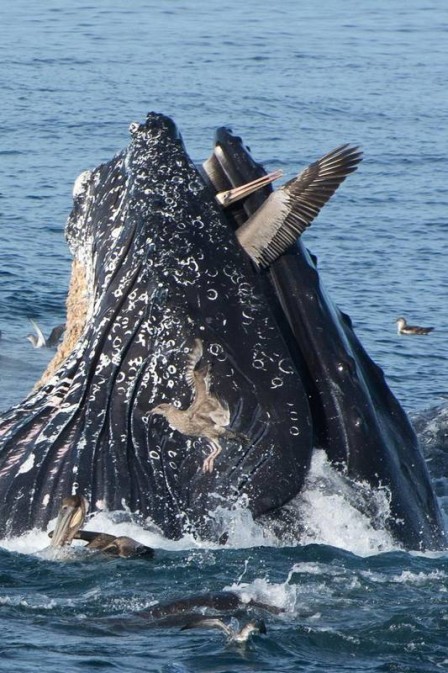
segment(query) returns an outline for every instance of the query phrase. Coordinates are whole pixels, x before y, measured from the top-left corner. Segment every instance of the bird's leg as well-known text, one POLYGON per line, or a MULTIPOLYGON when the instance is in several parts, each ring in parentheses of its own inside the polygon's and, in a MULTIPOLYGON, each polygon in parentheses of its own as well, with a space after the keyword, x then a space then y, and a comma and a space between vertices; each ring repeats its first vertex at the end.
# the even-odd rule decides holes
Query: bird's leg
POLYGON ((203 473, 210 473, 213 471, 215 458, 222 452, 222 448, 217 440, 209 440, 210 444, 212 445, 213 449, 209 456, 204 460, 202 468, 203 473))

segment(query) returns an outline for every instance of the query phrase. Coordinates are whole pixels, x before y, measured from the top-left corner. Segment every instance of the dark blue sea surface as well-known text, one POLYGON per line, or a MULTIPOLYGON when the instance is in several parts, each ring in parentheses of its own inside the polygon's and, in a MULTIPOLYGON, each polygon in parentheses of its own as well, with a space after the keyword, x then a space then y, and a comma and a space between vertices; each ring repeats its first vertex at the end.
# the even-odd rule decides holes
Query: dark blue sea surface
MULTIPOLYGON (((304 241, 318 257, 321 277, 335 302, 351 316, 357 333, 370 355, 382 366, 391 387, 409 413, 447 401, 448 114, 448 14, 445 2, 434 0, 378 0, 374 3, 344 0, 215 3, 203 0, 91 0, 36 2, 16 0, 0 7, 0 410, 20 401, 39 377, 52 353, 32 348, 26 337, 33 317, 46 332, 64 320, 64 304, 70 271, 70 255, 63 236, 74 180, 80 172, 108 160, 128 143, 130 121, 142 121, 150 109, 171 115, 178 124, 191 157, 199 163, 211 153, 215 128, 231 125, 268 169, 283 168, 287 179, 320 155, 345 142, 361 145, 366 158, 304 235, 304 241), (401 314, 414 323, 437 326, 429 337, 407 338, 396 335, 395 320, 401 314)), ((109 516, 93 522, 94 527, 127 533, 161 550, 154 561, 103 560, 76 550, 63 556, 44 551, 49 539, 40 531, 0 543, 0 671, 159 671, 163 673, 245 671, 448 671, 448 554, 407 554, 352 507, 343 485, 322 457, 317 455, 301 502, 309 527, 300 545, 287 548, 265 534, 243 511, 237 515, 229 549, 213 549, 186 538, 175 544, 109 516), (282 615, 266 614, 267 636, 255 636, 245 648, 228 644, 222 632, 158 627, 137 614, 158 601, 224 587, 283 609, 282 615)), ((439 474, 439 493, 448 486, 439 474)))

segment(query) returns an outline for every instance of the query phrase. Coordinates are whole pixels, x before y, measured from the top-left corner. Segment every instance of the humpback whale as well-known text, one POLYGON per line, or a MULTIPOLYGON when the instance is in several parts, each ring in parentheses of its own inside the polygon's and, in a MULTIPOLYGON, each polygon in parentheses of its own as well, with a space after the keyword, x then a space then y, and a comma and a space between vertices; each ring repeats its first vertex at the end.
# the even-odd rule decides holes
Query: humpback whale
MULTIPOLYGON (((383 371, 368 356, 354 332, 350 318, 335 306, 325 289, 317 269, 317 260, 304 246, 301 238, 295 244, 270 265, 265 280, 265 293, 271 297, 271 306, 277 309, 278 321, 296 364, 301 370, 308 393, 314 433, 314 444, 324 449, 333 464, 350 478, 387 489, 391 512, 387 526, 393 535, 406 549, 444 548, 446 544, 444 524, 417 438, 406 414, 388 387, 383 371)), ((203 166, 214 188, 220 190, 244 183, 264 173, 263 167, 254 161, 240 139, 224 127, 217 131, 214 152, 203 166)), ((235 230, 259 209, 271 191, 267 186, 245 200, 242 207, 237 205, 227 214, 235 230)))
POLYGON ((388 490, 391 508, 389 529, 404 547, 438 549, 445 545, 443 525, 426 467, 408 419, 386 384, 382 371, 370 359, 355 336, 349 319, 334 306, 322 286, 314 259, 297 238, 360 160, 358 150, 344 146, 323 157, 292 182, 273 192, 269 179, 242 201, 232 200, 225 211, 216 196, 266 176, 265 169, 254 161, 240 139, 224 128, 218 130, 213 154, 200 169, 189 159, 174 121, 163 115, 151 112, 144 124, 131 124, 131 145, 111 161, 81 175, 76 181, 66 235, 74 260, 69 292, 65 338, 52 364, 27 399, 0 417, 0 534, 18 534, 35 526, 43 528, 57 515, 56 504, 68 493, 83 492, 92 511, 126 509, 144 522, 149 518, 168 538, 178 538, 187 530, 209 539, 219 539, 211 513, 218 506, 245 503, 255 517, 277 512, 301 491, 315 446, 325 449, 331 461, 348 476, 388 490), (263 242, 257 241, 256 228, 261 229, 263 242))

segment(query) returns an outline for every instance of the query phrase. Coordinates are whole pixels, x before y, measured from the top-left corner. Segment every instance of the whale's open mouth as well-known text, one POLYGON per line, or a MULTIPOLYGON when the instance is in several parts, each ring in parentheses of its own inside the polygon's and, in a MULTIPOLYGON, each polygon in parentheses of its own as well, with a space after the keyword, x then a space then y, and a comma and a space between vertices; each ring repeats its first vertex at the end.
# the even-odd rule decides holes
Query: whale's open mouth
POLYGON ((269 183, 224 210, 216 195, 266 175, 264 169, 253 161, 239 139, 223 128, 218 133, 214 154, 201 171, 190 161, 173 120, 151 112, 144 124, 132 124, 130 146, 111 161, 81 175, 75 183, 73 209, 65 230, 74 261, 68 300, 66 336, 54 360, 31 396, 0 419, 0 533, 19 533, 35 526, 43 527, 57 514, 63 497, 78 490, 87 498, 90 509, 126 509, 143 519, 150 518, 168 537, 179 537, 185 529, 213 538, 213 509, 245 500, 255 516, 278 510, 302 489, 314 445, 320 445, 350 476, 389 488, 391 495, 391 529, 401 543, 411 547, 440 547, 444 539, 438 509, 413 431, 379 370, 364 352, 349 323, 324 294, 314 262, 301 243, 292 245, 360 159, 358 149, 342 146, 311 165, 297 178, 274 192, 269 183))

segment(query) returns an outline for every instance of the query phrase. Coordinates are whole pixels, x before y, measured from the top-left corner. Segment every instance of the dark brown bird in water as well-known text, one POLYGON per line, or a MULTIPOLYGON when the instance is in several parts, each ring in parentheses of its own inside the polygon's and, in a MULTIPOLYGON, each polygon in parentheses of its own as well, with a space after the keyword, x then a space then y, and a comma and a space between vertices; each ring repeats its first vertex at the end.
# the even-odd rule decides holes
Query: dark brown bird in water
POLYGON ((406 319, 401 317, 396 320, 397 330, 398 334, 411 335, 426 335, 433 331, 435 327, 424 327, 408 325, 406 319))
POLYGON ((152 409, 150 413, 164 416, 172 428, 185 435, 196 437, 205 438, 211 446, 212 450, 203 463, 202 469, 204 473, 213 471, 214 461, 222 450, 220 439, 223 435, 237 436, 227 429, 230 422, 230 412, 227 404, 220 401, 217 396, 210 392, 210 366, 206 365, 200 368, 198 366, 203 354, 203 347, 201 339, 195 339, 192 351, 188 359, 185 377, 187 382, 193 390, 193 401, 187 409, 178 409, 170 403, 162 403, 152 409))
POLYGON ((64 498, 57 520, 55 530, 49 533, 52 547, 61 547, 70 545, 73 539, 80 539, 87 542, 86 548, 99 551, 114 556, 119 556, 123 558, 136 557, 153 558, 154 550, 126 536, 115 536, 110 534, 80 530, 84 523, 88 508, 86 499, 78 494, 64 498))
POLYGON ((133 539, 126 536, 116 536, 109 534, 90 531, 78 531, 75 536, 75 539, 80 539, 87 542, 86 548, 93 550, 97 550, 112 556, 118 556, 122 558, 141 557, 150 558, 154 558, 154 550, 140 543, 133 539))
POLYGON ((63 499, 62 505, 59 512, 54 531, 50 533, 51 541, 51 546, 56 547, 69 546, 79 530, 84 524, 88 508, 87 500, 82 495, 72 495, 63 499))

